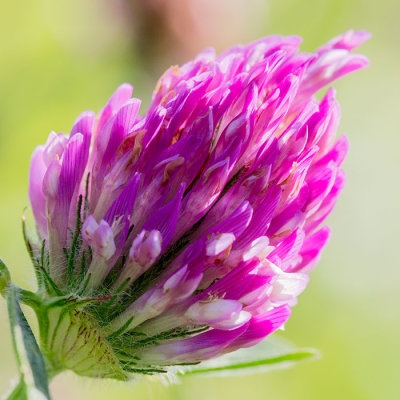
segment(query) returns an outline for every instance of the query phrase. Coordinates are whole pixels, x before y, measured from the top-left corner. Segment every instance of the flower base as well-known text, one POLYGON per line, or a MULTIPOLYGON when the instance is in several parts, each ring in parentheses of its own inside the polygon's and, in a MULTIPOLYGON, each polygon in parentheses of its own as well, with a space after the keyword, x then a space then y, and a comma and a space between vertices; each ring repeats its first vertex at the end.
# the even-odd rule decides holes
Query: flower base
POLYGON ((118 359, 114 351, 108 342, 101 327, 97 324, 89 313, 83 310, 78 310, 65 307, 51 308, 44 317, 42 321, 39 319, 41 335, 41 347, 44 355, 48 362, 51 371, 57 373, 67 369, 74 371, 77 375, 104 378, 111 378, 121 380, 128 380, 128 375, 122 368, 118 359))

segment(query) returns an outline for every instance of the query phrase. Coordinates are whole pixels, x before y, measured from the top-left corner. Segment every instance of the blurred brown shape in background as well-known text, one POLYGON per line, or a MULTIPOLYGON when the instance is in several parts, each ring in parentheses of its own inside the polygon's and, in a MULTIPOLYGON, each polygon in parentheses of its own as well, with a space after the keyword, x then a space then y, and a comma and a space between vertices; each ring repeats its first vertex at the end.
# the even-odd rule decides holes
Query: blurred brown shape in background
POLYGON ((264 28, 267 11, 267 0, 125 0, 127 12, 125 16, 125 21, 132 29, 137 50, 152 74, 156 74, 170 65, 187 61, 204 48, 212 46, 219 52, 236 43, 244 43, 257 37, 260 31, 264 28))

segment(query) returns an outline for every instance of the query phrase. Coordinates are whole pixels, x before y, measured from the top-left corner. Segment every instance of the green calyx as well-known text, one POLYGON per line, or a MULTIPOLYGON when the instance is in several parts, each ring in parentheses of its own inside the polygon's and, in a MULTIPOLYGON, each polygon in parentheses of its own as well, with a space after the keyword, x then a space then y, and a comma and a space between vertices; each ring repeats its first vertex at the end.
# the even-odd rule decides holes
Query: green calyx
POLYGON ((43 316, 43 320, 38 322, 41 324, 41 345, 42 351, 54 371, 59 372, 66 369, 72 370, 79 375, 85 376, 105 378, 111 378, 121 380, 128 380, 128 375, 123 369, 111 346, 103 333, 103 330, 87 311, 83 309, 75 308, 68 306, 57 306, 48 308, 46 315, 43 316))
POLYGON ((6 297, 15 292, 16 301, 30 306, 35 312, 38 321, 40 350, 43 356, 48 376, 53 377, 64 370, 71 370, 79 375, 84 376, 125 380, 129 379, 128 373, 123 367, 115 353, 102 328, 86 307, 93 302, 103 301, 103 298, 87 298, 72 296, 48 297, 39 295, 10 284, 5 293, 6 297))

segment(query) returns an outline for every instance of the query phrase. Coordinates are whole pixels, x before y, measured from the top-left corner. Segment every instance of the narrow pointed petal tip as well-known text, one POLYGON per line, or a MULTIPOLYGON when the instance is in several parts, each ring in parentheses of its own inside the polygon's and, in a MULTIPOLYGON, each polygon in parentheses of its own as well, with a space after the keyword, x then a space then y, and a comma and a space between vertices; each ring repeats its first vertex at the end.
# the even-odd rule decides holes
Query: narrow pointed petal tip
POLYGON ((49 314, 50 326, 61 324, 53 339, 58 346, 51 356, 58 368, 75 370, 78 374, 126 379, 134 373, 166 373, 175 364, 196 363, 256 344, 285 325, 297 300, 309 282, 309 273, 318 262, 330 236, 329 228, 322 225, 334 207, 346 180, 342 166, 350 144, 344 135, 335 140, 340 118, 340 108, 331 87, 320 102, 314 94, 344 75, 368 65, 368 58, 351 52, 371 36, 367 31, 350 31, 334 38, 311 54, 299 52, 301 37, 270 36, 242 46, 236 46, 217 56, 210 48, 185 65, 172 67, 159 79, 148 111, 141 109, 141 100, 132 97, 133 86, 126 84, 119 86, 100 112, 84 111, 75 121, 68 136, 53 131, 45 144, 34 151, 29 174, 29 195, 40 238, 34 245, 35 265, 43 265, 46 298, 59 294, 101 299, 74 311, 74 324, 49 314), (61 346, 78 343, 75 352, 61 346))
POLYGON ((342 49, 351 50, 361 45, 372 37, 371 32, 364 30, 358 30, 356 31, 352 30, 348 30, 347 32, 332 39, 318 50, 322 50, 336 48, 342 49))

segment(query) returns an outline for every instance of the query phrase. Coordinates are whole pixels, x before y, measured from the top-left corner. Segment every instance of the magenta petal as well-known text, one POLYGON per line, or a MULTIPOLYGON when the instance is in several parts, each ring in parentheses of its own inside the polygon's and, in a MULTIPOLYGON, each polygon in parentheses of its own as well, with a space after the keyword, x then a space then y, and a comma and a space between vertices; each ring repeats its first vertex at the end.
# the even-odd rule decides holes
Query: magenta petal
POLYGON ((321 88, 329 84, 342 76, 359 69, 367 67, 369 65, 369 61, 365 56, 357 54, 349 54, 349 52, 343 49, 333 49, 321 54, 319 58, 314 62, 308 71, 303 84, 302 91, 303 95, 310 95, 316 92, 321 88))
POLYGON ((240 348, 244 348, 254 346, 266 337, 284 325, 291 315, 291 311, 289 307, 284 305, 275 308, 262 314, 260 314, 252 318, 249 323, 248 328, 245 332, 231 343, 225 350, 230 352, 240 348))
POLYGON ((52 218, 54 226, 53 232, 57 235, 57 251, 60 251, 66 245, 67 235, 67 230, 69 219, 70 209, 72 214, 76 216, 76 207, 77 192, 81 181, 88 157, 88 148, 85 143, 85 139, 82 134, 78 133, 70 138, 63 155, 61 168, 58 185, 57 200, 52 218), (73 204, 73 209, 70 208, 73 204))
POLYGON ((330 237, 330 231, 329 227, 323 227, 305 240, 303 245, 300 251, 301 262, 292 269, 291 268, 290 272, 298 272, 307 273, 313 269, 313 268, 318 262, 321 256, 321 252, 325 247, 330 237))
POLYGON ((133 91, 133 87, 129 84, 125 83, 120 86, 117 89, 110 98, 108 102, 101 112, 99 118, 96 129, 98 133, 107 121, 108 119, 112 117, 115 113, 124 103, 130 99, 133 91))
POLYGON ((92 134, 94 124, 95 120, 95 113, 92 111, 85 111, 77 118, 71 130, 71 136, 75 135, 76 133, 80 133, 84 136, 89 138, 89 142, 92 134))
POLYGON ((29 198, 38 229, 41 236, 45 238, 47 234, 46 203, 42 188, 43 179, 46 172, 46 166, 42 158, 44 147, 42 146, 38 146, 32 155, 29 173, 29 198))
POLYGON ((124 216, 129 218, 132 213, 137 191, 139 186, 141 176, 137 173, 128 184, 127 184, 122 192, 114 202, 108 210, 104 218, 111 226, 115 219, 119 217, 124 216))
POLYGON ((330 213, 333 209, 340 193, 343 189, 345 181, 345 175, 342 170, 338 170, 334 184, 330 192, 326 196, 324 201, 311 217, 307 220, 304 228, 307 234, 314 231, 325 219, 330 213))
POLYGON ((248 201, 241 204, 231 215, 219 224, 215 226, 207 232, 207 234, 216 233, 232 233, 236 238, 240 237, 242 233, 246 230, 252 218, 253 210, 248 201))
POLYGON ((252 241, 250 240, 264 235, 268 229, 270 223, 276 209, 278 205, 281 194, 281 190, 279 186, 271 186, 268 190, 266 196, 264 200, 258 207, 254 212, 252 220, 243 235, 241 239, 241 243, 252 241))
POLYGON ((173 200, 153 213, 147 221, 143 228, 150 231, 151 230, 156 229, 161 232, 162 240, 162 249, 165 250, 170 242, 175 232, 176 227, 179 213, 181 206, 182 197, 185 189, 184 185, 182 185, 179 191, 173 200))
POLYGON ((249 293, 268 283, 271 279, 268 277, 260 276, 255 272, 259 264, 258 260, 253 259, 241 263, 229 273, 220 279, 208 288, 203 293, 199 295, 199 298, 204 300, 210 295, 216 293, 222 295, 226 298, 237 300, 249 293))
POLYGON ((300 229, 296 229, 296 230, 279 243, 276 247, 268 256, 268 260, 278 265, 284 271, 290 267, 294 263, 296 263, 299 252, 303 244, 304 240, 304 232, 300 229))
POLYGON ((136 120, 138 112, 140 107, 141 101, 135 98, 127 101, 116 113, 114 118, 110 122, 108 134, 108 142, 104 145, 105 149, 102 158, 102 164, 107 165, 116 154, 116 152, 123 140, 130 132, 136 120))
POLYGON ((318 49, 319 53, 332 49, 342 49, 351 50, 361 45, 371 37, 371 33, 367 31, 363 30, 354 31, 350 30, 343 34, 336 37, 332 39, 318 49))
POLYGON ((116 249, 114 241, 114 237, 113 232, 110 226, 107 222, 103 220, 98 224, 97 223, 91 214, 84 223, 82 228, 83 234, 82 236, 86 243, 90 245, 95 252, 95 253, 99 255, 106 260, 109 260, 114 254, 116 249))
POLYGON ((191 362, 196 362, 208 359, 215 356, 246 331, 248 324, 246 324, 235 330, 227 331, 214 329, 188 339, 179 340, 153 347, 153 348, 140 354, 140 358, 144 361, 161 365, 170 364, 175 364, 191 362))

